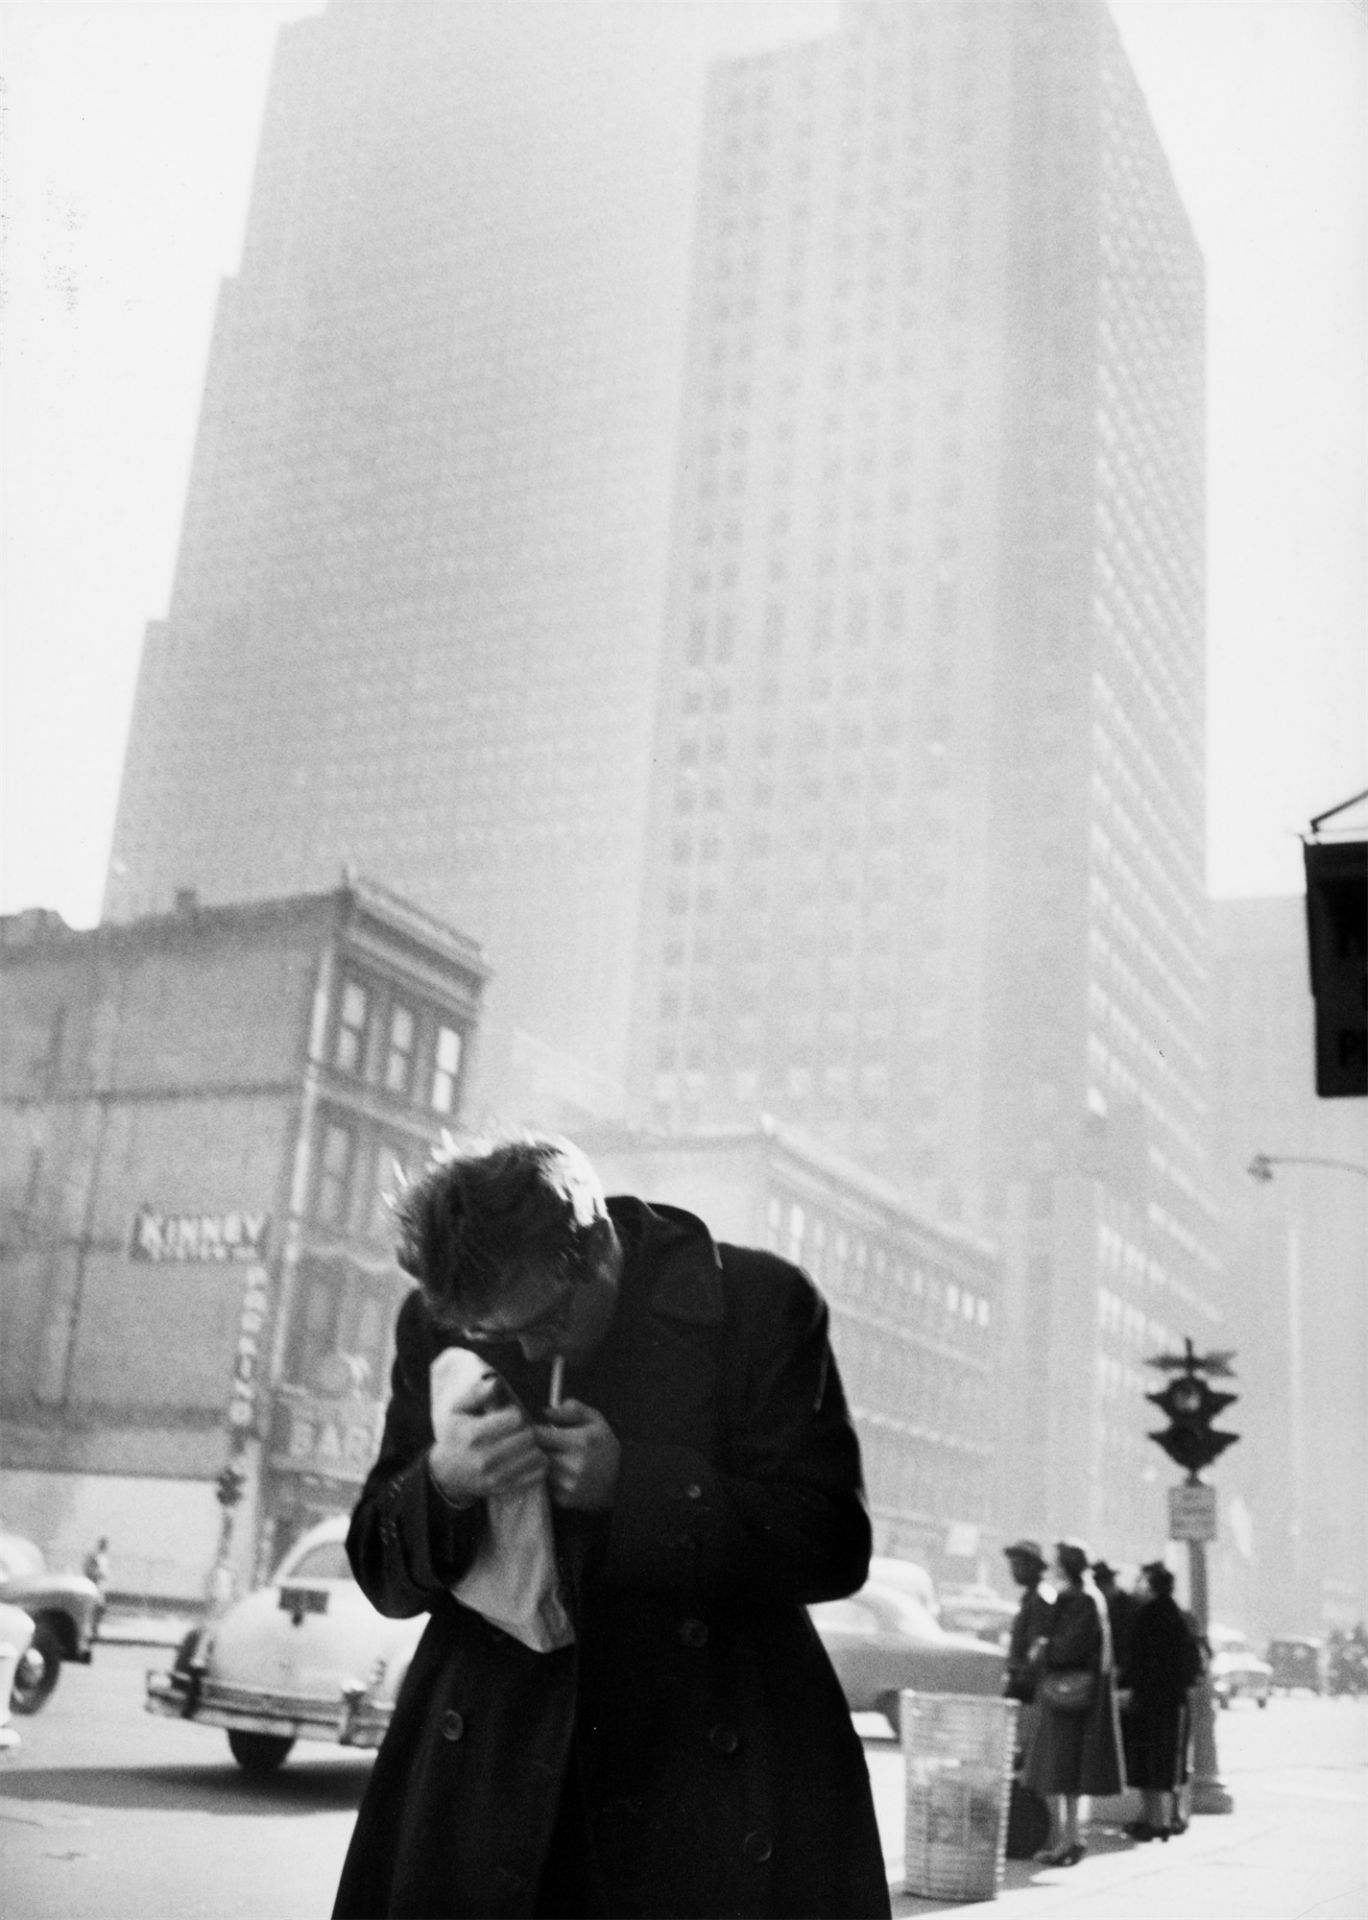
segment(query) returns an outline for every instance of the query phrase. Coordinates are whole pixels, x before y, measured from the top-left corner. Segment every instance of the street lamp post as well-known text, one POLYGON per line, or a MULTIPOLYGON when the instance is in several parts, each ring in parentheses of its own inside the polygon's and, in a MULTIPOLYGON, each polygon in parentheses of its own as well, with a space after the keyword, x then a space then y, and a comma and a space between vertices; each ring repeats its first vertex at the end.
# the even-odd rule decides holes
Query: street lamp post
POLYGON ((1339 1159, 1315 1156, 1271 1155, 1260 1151, 1255 1153, 1246 1171, 1250 1177, 1261 1183, 1267 1184, 1274 1179, 1273 1167, 1289 1165, 1321 1167, 1352 1172, 1368 1179, 1368 1165, 1339 1159))
MULTIPOLYGON (((1303 1406, 1301 1296, 1301 1244, 1298 1223, 1291 1218, 1285 1222, 1287 1293, 1287 1372, 1290 1412, 1288 1440, 1292 1504, 1290 1534, 1292 1589, 1299 1607, 1306 1597, 1306 1554, 1303 1516, 1306 1481, 1303 1406)), ((1260 1150, 1254 1154, 1245 1172, 1258 1183, 1266 1186, 1274 1180, 1274 1167, 1308 1167, 1347 1172, 1368 1179, 1368 1164, 1333 1157, 1305 1155, 1272 1155, 1260 1150)))

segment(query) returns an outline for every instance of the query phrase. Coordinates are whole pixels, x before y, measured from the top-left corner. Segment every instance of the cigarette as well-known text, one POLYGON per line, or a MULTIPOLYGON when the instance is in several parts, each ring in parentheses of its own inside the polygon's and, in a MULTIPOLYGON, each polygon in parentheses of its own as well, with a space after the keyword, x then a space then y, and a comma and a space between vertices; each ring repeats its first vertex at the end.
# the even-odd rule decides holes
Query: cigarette
POLYGON ((564 1355, 557 1353, 553 1359, 551 1371, 548 1404, 551 1409, 557 1409, 561 1406, 564 1365, 564 1355))

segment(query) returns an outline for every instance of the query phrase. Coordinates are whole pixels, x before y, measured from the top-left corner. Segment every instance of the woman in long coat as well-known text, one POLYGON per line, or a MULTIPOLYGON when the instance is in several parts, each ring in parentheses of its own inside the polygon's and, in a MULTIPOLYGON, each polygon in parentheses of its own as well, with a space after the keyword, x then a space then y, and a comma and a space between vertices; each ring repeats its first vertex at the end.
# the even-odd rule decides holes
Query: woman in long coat
MULTIPOLYGON (((773 1255, 717 1245, 692 1215, 616 1198, 607 1206, 624 1258, 613 1324, 572 1388, 605 1418, 622 1447, 615 1501, 606 1514, 553 1509, 557 1555, 576 1640, 551 1652, 533 1651, 453 1600, 448 1588, 471 1564, 482 1512, 447 1509, 429 1479, 429 1366, 451 1337, 440 1332, 419 1292, 403 1305, 382 1451, 356 1508, 348 1549, 362 1590, 388 1616, 431 1612, 369 1782, 336 1899, 340 1919, 555 1915, 668 1916, 887 1916, 888 1886, 860 1740, 804 1603, 848 1594, 864 1581, 871 1544, 855 1438, 828 1342, 826 1307, 804 1274, 773 1255)), ((548 1367, 500 1344, 487 1357, 528 1408, 548 1404, 548 1367)))
POLYGON ((1176 1797, 1186 1779, 1189 1730, 1189 1690, 1201 1673, 1201 1658, 1195 1635, 1173 1597, 1174 1575, 1162 1562, 1141 1569, 1149 1595, 1135 1613, 1128 1663, 1119 1672, 1123 1701, 1122 1725, 1127 1781, 1142 1792, 1142 1817, 1126 1829, 1137 1840, 1166 1839, 1180 1829, 1175 1822, 1176 1797))
POLYGON ((1077 1826, 1080 1797, 1117 1794, 1122 1788, 1122 1759, 1107 1609, 1088 1574, 1088 1551, 1079 1542, 1059 1541, 1052 1576, 1057 1592, 1049 1635, 1038 1644, 1037 1719, 1022 1773, 1024 1784, 1048 1798, 1052 1825, 1050 1842, 1038 1858, 1044 1865, 1074 1865, 1086 1852, 1077 1826), (1050 1702, 1048 1679, 1050 1673, 1090 1674, 1090 1697, 1084 1710, 1067 1710, 1050 1702))

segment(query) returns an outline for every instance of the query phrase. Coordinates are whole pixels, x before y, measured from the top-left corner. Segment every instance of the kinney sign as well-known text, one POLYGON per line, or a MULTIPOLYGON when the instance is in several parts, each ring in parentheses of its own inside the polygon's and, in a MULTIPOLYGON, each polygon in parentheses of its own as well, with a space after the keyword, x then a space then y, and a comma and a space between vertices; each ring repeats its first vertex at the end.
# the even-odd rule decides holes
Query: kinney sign
POLYGON ((214 1215, 164 1215, 144 1205, 135 1215, 129 1252, 132 1260, 151 1262, 251 1262, 263 1259, 270 1222, 268 1215, 236 1212, 214 1215))

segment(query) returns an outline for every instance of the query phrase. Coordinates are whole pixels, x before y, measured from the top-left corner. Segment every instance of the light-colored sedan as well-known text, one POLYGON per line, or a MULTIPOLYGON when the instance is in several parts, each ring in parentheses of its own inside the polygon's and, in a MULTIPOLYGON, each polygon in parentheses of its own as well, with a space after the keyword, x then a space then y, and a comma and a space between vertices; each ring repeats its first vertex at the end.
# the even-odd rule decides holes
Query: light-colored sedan
POLYGON ((877 1563, 869 1582, 850 1598, 820 1603, 809 1611, 832 1662, 851 1711, 882 1713, 896 1734, 901 1730, 899 1694, 905 1689, 944 1694, 1001 1695, 1005 1660, 1000 1650, 967 1633, 946 1631, 939 1623, 914 1584, 877 1563))
POLYGON ((1256 1653, 1243 1633, 1214 1624, 1209 1630, 1208 1637, 1212 1652, 1209 1676, 1212 1695, 1220 1707, 1227 1708, 1238 1698, 1253 1698, 1260 1708, 1266 1708, 1272 1691, 1272 1667, 1256 1653))
POLYGON ((377 1748, 388 1726, 398 1689, 428 1616, 392 1620, 376 1612, 353 1579, 345 1552, 347 1516, 335 1516, 308 1530, 285 1556, 270 1585, 249 1594, 220 1617, 186 1636, 170 1670, 148 1672, 145 1704, 149 1711, 226 1729, 233 1757, 248 1773, 271 1773, 283 1763, 298 1737, 364 1748, 377 1748))
POLYGON ((23 1610, 33 1622, 31 1641, 19 1661, 13 1682, 11 1704, 16 1713, 36 1713, 55 1690, 64 1661, 89 1665, 101 1603, 99 1589, 84 1575, 49 1572, 43 1553, 30 1540, 7 1531, 0 1531, 0 1600, 23 1610))

